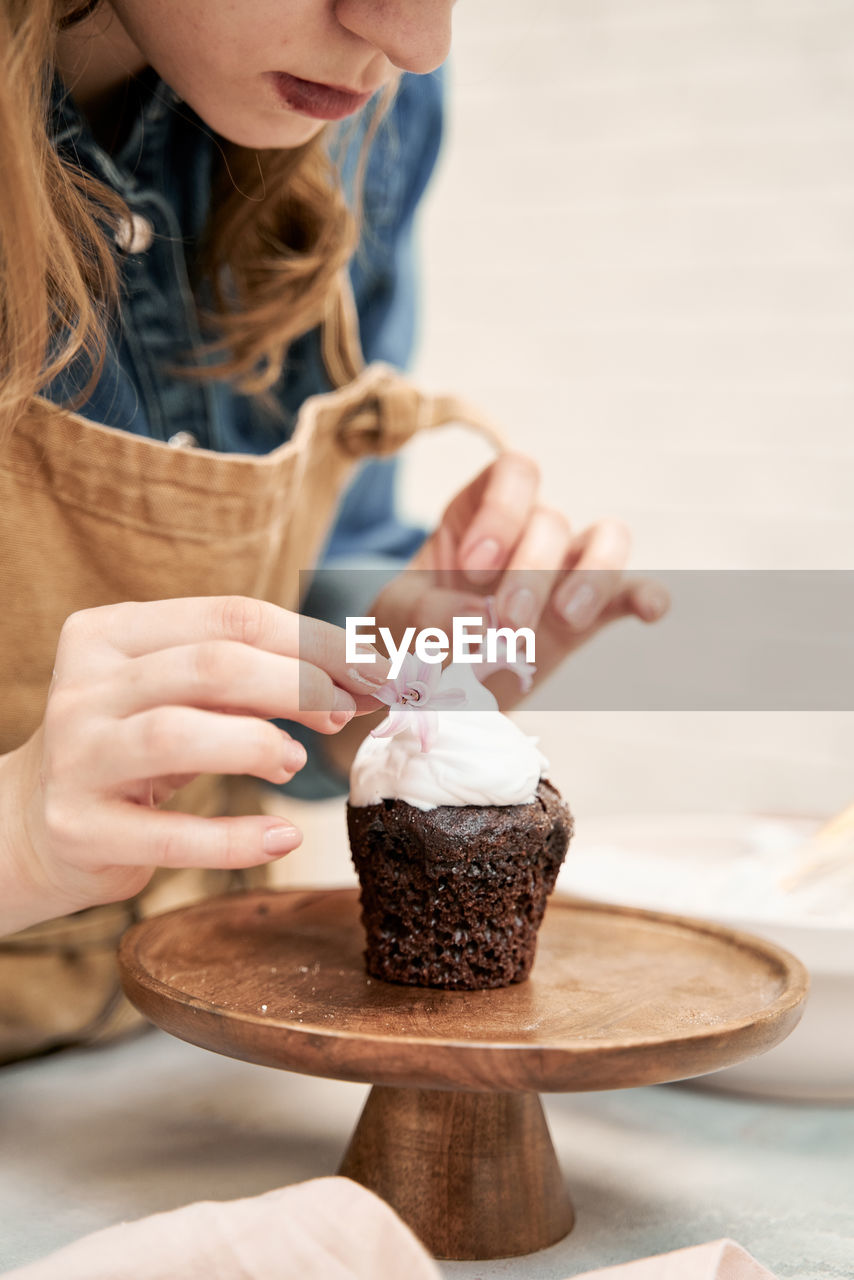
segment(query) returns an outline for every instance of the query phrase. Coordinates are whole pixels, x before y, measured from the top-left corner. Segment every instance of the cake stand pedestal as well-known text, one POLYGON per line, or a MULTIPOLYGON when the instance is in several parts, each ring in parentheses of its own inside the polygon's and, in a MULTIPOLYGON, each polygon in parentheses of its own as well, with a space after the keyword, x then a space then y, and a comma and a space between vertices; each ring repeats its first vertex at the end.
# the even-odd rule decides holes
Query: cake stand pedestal
POLYGON ((705 922, 554 897, 545 913, 534 971, 526 982, 496 991, 452 992, 387 984, 365 975, 357 890, 258 892, 216 898, 149 919, 131 928, 121 941, 120 964, 126 994, 151 1021, 179 1038, 227 1056, 308 1074, 374 1084, 340 1170, 385 1198, 438 1258, 481 1259, 525 1254, 557 1242, 572 1228, 573 1214, 538 1096, 539 1092, 626 1088, 687 1078, 757 1055, 783 1039, 798 1021, 809 981, 798 960, 770 943, 705 922))

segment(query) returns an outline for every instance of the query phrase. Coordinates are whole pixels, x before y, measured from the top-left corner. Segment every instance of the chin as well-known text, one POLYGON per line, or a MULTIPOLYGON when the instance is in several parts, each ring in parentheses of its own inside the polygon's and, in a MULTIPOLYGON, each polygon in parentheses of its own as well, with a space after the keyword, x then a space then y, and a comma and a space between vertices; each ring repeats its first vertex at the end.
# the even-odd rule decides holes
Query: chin
POLYGON ((256 150, 279 149, 290 149, 302 146, 320 133, 326 122, 286 111, 269 112, 229 111, 220 104, 190 103, 189 104, 211 129, 228 141, 238 146, 256 150))

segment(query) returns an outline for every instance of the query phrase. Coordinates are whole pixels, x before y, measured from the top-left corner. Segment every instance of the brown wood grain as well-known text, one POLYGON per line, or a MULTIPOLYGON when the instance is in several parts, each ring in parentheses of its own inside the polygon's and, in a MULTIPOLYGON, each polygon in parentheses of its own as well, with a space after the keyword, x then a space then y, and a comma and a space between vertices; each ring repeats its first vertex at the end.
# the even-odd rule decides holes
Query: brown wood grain
POLYGON ((572 1229, 574 1217, 539 1098, 532 1094, 482 1093, 373 1087, 339 1171, 385 1198, 437 1258, 483 1259, 524 1255, 559 1241, 572 1229))
POLYGON ((771 944, 709 923, 555 897, 546 912, 533 974, 527 982, 498 991, 446 992, 385 984, 364 974, 357 890, 301 892, 254 892, 215 899, 147 920, 131 929, 122 941, 120 960, 126 993, 150 1019, 174 1035, 222 1054, 310 1074, 390 1085, 509 1092, 583 1090, 628 1087, 685 1078, 753 1057, 783 1039, 798 1021, 807 989, 807 974, 798 960, 771 944))

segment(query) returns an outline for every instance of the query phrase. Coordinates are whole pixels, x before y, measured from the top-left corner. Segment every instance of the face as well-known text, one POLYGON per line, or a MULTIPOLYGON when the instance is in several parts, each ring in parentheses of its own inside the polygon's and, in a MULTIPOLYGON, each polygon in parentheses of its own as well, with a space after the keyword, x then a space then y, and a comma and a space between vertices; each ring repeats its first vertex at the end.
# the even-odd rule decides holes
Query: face
POLYGON ((399 69, 425 73, 438 67, 449 51, 453 0, 110 0, 110 8, 121 29, 120 35, 212 129, 239 145, 255 148, 299 147, 317 133, 328 119, 340 119, 357 111, 372 94, 392 80, 399 69))

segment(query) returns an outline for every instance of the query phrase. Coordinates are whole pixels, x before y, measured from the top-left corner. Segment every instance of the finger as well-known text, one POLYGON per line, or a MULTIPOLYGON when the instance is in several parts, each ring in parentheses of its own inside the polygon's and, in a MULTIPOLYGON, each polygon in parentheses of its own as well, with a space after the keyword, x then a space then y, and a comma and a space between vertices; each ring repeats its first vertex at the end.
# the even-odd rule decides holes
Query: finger
POLYGON ((182 705, 254 715, 267 719, 277 717, 297 720, 328 732, 338 731, 356 712, 356 701, 350 693, 336 686, 325 671, 309 662, 260 650, 238 642, 209 640, 196 645, 178 646, 129 660, 111 678, 106 710, 119 718, 157 706, 182 705))
POLYGON ((143 802, 154 806, 163 804, 172 798, 178 790, 190 783, 196 775, 185 774, 183 775, 170 775, 160 778, 151 779, 149 783, 150 790, 147 798, 143 797, 143 802))
MULTIPOLYGON (((310 702, 300 708, 298 714, 292 713, 277 718, 297 720, 308 728, 324 734, 333 734, 339 732, 352 718, 374 713, 378 710, 378 702, 374 694, 384 681, 377 684, 376 679, 370 676, 365 683, 365 692, 354 695, 345 695, 354 703, 355 711, 351 711, 347 706, 337 707, 330 712, 315 712, 310 709, 310 702), (372 689, 372 694, 367 693, 367 689, 372 689)), ((362 682, 358 668, 353 668, 350 677, 351 684, 358 684, 362 682)), ((336 700, 340 691, 336 688, 336 700)))
POLYGON ((241 596, 212 596, 208 597, 189 597, 147 602, 126 602, 78 612, 67 620, 63 631, 73 638, 78 634, 105 639, 116 649, 127 657, 134 657, 189 643, 196 643, 211 639, 230 640, 292 656, 297 655, 299 640, 299 615, 263 601, 241 596))
POLYGON ((417 596, 413 586, 405 593, 399 590, 403 582, 416 584, 420 579, 425 579, 429 588, 441 586, 453 589, 461 585, 468 585, 458 565, 458 537, 451 522, 456 523, 461 536, 466 527, 466 515, 461 513, 456 517, 449 513, 457 500, 462 498, 462 494, 458 494, 456 499, 447 508, 439 524, 423 543, 405 571, 397 576, 392 585, 397 600, 403 604, 406 594, 417 596))
POLYGON ((500 622, 515 627, 535 627, 545 609, 554 586, 563 573, 563 568, 571 546, 571 532, 569 522, 559 511, 549 508, 537 508, 532 515, 502 578, 496 594, 496 610, 500 622))
POLYGON ((599 623, 603 625, 623 617, 634 616, 646 623, 651 624, 662 618, 669 610, 671 601, 669 592, 663 584, 653 579, 635 579, 624 584, 599 616, 599 623))
POLYGON ((276 784, 288 781, 307 762, 305 749, 277 727, 262 719, 224 714, 180 706, 162 706, 135 714, 123 720, 108 722, 109 749, 99 752, 100 783, 107 790, 139 779, 181 774, 219 773, 255 776, 276 784))
MULTIPOLYGON (((231 641, 284 656, 299 657, 325 670, 337 684, 355 693, 348 671, 345 630, 320 620, 309 618, 252 597, 229 596, 188 598, 140 603, 131 602, 82 611, 66 620, 56 666, 86 667, 89 652, 96 663, 104 662, 101 654, 93 651, 87 641, 103 638, 124 656, 132 658, 188 644, 210 641, 231 641)), ((375 649, 371 672, 380 684, 387 675, 388 663, 375 649)))
POLYGON ((295 849, 303 841, 299 828, 279 817, 261 816, 218 818, 202 818, 182 813, 140 809, 117 801, 102 814, 100 849, 109 848, 111 862, 124 865, 237 869, 267 863, 295 849))
POLYGON ((486 615, 486 598, 470 593, 437 588, 424 594, 415 605, 412 621, 418 632, 430 629, 441 629, 450 639, 453 634, 454 620, 468 617, 475 618, 482 622, 486 615))
POLYGON ((359 701, 359 695, 364 696, 366 687, 377 688, 387 681, 391 664, 377 646, 376 641, 359 643, 358 648, 362 658, 357 664, 347 659, 347 635, 344 629, 317 619, 301 616, 299 630, 299 658, 326 672, 337 685, 356 697, 358 712, 376 709, 375 704, 365 705, 359 701))
POLYGON ((522 454, 508 452, 502 454, 450 503, 442 522, 453 530, 458 549, 457 565, 475 585, 484 585, 493 580, 498 571, 505 567, 515 546, 528 522, 536 501, 539 479, 538 469, 533 460, 522 454))
POLYGON ((553 608, 558 617, 575 632, 582 632, 591 627, 619 590, 623 571, 628 561, 631 545, 630 533, 624 524, 615 520, 604 520, 584 531, 571 548, 568 563, 569 571, 553 593, 553 608))
MULTIPOLYGON (((335 734, 354 717, 377 712, 378 706, 376 693, 370 694, 366 693, 358 695, 346 695, 355 706, 355 712, 348 708, 326 712, 313 712, 305 708, 272 717, 276 719, 284 719, 296 721, 315 731, 326 734, 335 734)), ((218 706, 214 704, 209 709, 233 715, 250 715, 255 714, 251 708, 239 706, 218 706)), ((376 690, 372 680, 366 687, 376 690)))

